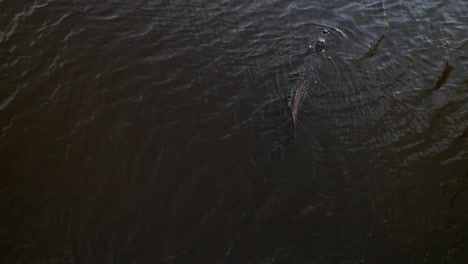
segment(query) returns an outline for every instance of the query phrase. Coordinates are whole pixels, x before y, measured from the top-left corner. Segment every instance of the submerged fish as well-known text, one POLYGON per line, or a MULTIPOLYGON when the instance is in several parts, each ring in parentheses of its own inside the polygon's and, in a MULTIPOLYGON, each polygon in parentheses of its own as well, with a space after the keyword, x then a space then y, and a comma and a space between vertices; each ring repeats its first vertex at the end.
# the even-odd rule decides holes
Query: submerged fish
POLYGON ((323 205, 327 197, 324 196, 321 202, 317 203, 318 204, 313 204, 309 206, 308 206, 302 210, 295 216, 290 220, 296 220, 305 216, 306 216, 315 211, 323 205))
POLYGON ((319 71, 321 64, 321 54, 324 50, 326 40, 329 34, 329 30, 325 29, 320 32, 317 40, 314 44, 312 53, 307 59, 304 65, 301 70, 299 80, 292 89, 291 96, 289 101, 289 105, 291 108, 294 127, 294 131, 296 130, 297 120, 298 111, 301 104, 309 89, 313 87, 317 87, 319 84, 319 71))

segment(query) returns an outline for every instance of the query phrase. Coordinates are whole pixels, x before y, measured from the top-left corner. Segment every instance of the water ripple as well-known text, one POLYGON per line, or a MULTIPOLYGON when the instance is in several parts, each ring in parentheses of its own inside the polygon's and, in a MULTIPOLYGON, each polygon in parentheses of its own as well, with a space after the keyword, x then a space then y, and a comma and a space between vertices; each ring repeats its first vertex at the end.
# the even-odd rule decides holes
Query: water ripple
POLYGON ((1 15, 0 108, 2 175, 7 174, 7 188, 1 188, 2 204, 12 214, 0 226, 23 232, 11 241, 28 244, 29 248, 16 247, 10 262, 42 262, 28 255, 50 257, 55 253, 85 261, 104 252, 115 261, 144 262, 132 258, 151 258, 145 251, 148 245, 158 245, 153 263, 185 251, 184 257, 202 256, 201 248, 206 249, 208 262, 214 256, 219 260, 234 248, 233 258, 250 245, 265 245, 251 261, 263 262, 263 256, 286 255, 281 248, 284 243, 295 257, 279 262, 316 262, 321 260, 295 258, 302 256, 324 256, 322 262, 360 262, 362 252, 370 263, 382 256, 380 248, 391 249, 392 255, 421 262, 428 259, 438 264, 463 232, 462 184, 466 171, 468 126, 467 23, 467 3, 463 1, 281 1, 131 1, 118 0, 100 4, 87 1, 37 1, 30 3, 0 1, 5 8, 1 15), (310 91, 301 108, 297 130, 294 135, 287 100, 318 31, 328 27, 331 32, 322 61, 319 87, 310 91), (318 193, 332 194, 320 209, 306 216, 303 223, 323 217, 329 219, 318 229, 295 222, 291 225, 285 223, 317 197, 318 193), (302 251, 301 235, 331 242, 302 251), (442 254, 430 259, 425 252, 433 248, 442 254), (31 208, 41 208, 41 216, 27 216, 31 208), (294 241, 280 233, 293 227, 294 241), (346 237, 334 236, 339 225, 346 237), (40 246, 60 245, 49 252, 40 246), (261 230, 252 237, 251 233, 237 230, 261 230), (40 224, 40 229, 29 226, 32 222, 40 224), (276 150, 284 157, 275 159, 276 150), (407 247, 415 248, 408 257, 407 247))

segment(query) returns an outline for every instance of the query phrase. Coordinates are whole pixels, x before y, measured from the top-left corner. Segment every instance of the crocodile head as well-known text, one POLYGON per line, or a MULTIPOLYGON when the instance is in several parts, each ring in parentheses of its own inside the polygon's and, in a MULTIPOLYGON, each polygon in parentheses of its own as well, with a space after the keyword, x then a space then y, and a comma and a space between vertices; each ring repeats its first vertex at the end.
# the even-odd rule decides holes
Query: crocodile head
POLYGON ((329 31, 326 29, 325 29, 320 32, 320 33, 317 41, 315 42, 314 47, 315 52, 319 52, 323 51, 325 47, 325 43, 327 38, 329 34, 329 31))

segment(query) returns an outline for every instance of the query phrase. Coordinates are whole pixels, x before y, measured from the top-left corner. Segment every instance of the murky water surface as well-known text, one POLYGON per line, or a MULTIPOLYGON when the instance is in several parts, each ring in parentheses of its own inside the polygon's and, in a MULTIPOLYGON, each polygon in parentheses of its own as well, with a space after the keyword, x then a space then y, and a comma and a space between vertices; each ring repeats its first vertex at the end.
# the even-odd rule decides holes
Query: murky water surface
POLYGON ((0 30, 0 263, 468 263, 468 100, 468 3, 464 1, 280 1, 109 1, 24 1, 0 0, 0 30), (321 62, 319 85, 310 91, 301 106, 296 134, 292 141, 291 118, 287 103, 291 88, 298 82, 300 69, 321 29, 331 30, 321 62))

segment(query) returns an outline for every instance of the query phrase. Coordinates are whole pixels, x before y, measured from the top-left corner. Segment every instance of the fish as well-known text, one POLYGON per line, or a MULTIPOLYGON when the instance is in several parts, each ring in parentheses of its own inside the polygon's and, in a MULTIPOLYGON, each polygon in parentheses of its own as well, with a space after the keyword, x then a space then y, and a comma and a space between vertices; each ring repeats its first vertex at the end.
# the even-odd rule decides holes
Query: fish
POLYGON ((308 206, 302 210, 290 220, 294 221, 305 216, 306 216, 315 211, 323 205, 327 197, 323 197, 322 201, 318 203, 308 206))
POLYGON ((451 73, 454 69, 454 67, 447 61, 445 65, 441 75, 438 80, 434 86, 431 90, 437 90, 441 88, 446 82, 451 73))

